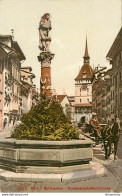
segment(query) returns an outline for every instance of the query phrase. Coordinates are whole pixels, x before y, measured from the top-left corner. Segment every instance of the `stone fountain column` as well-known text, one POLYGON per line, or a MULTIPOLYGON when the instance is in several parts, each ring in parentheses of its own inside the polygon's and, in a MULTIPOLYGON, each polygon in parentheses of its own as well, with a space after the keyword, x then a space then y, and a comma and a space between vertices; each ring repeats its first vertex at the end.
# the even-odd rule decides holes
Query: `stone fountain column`
POLYGON ((38 57, 39 62, 41 62, 41 70, 40 87, 40 91, 41 97, 43 97, 50 98, 52 94, 51 87, 51 60, 53 59, 54 55, 49 49, 49 47, 51 42, 51 38, 49 34, 49 32, 52 28, 51 27, 50 15, 49 13, 45 13, 41 18, 39 25, 39 45, 40 53, 38 57))

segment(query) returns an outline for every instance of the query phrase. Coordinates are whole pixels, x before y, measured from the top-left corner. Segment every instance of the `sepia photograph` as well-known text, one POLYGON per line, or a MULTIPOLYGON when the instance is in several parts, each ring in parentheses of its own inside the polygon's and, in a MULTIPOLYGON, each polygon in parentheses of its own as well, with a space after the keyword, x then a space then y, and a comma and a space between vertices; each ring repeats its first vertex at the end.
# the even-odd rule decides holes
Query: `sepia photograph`
POLYGON ((106 196, 113 195, 119 196, 122 191, 122 0, 13 0, 0 0, 0 194, 9 196, 11 192, 14 195, 21 193, 21 195, 52 193, 73 193, 90 194, 101 193, 106 196))

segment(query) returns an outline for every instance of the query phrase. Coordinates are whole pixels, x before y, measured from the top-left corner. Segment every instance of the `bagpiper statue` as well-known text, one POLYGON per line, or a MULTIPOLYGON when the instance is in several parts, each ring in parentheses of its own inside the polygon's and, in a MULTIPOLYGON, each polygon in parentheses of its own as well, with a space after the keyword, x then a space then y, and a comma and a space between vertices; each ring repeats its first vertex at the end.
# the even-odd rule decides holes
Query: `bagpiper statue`
POLYGON ((41 18, 39 25, 39 43, 40 55, 38 57, 39 62, 41 62, 41 71, 40 88, 41 96, 45 96, 47 98, 51 97, 52 92, 51 91, 51 60, 52 60, 54 56, 49 49, 51 41, 51 36, 50 38, 49 31, 52 29, 51 24, 50 15, 49 13, 45 13, 41 18))
POLYGON ((45 13, 41 18, 39 25, 39 48, 41 51, 42 52, 49 52, 49 48, 51 40, 51 38, 49 34, 49 32, 52 28, 51 27, 50 15, 49 13, 45 13))

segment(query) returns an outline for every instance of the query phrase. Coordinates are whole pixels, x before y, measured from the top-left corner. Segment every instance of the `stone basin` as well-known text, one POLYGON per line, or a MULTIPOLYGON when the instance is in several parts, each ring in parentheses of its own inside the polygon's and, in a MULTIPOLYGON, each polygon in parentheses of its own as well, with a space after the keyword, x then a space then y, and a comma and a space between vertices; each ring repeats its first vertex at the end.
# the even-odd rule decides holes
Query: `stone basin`
POLYGON ((38 173, 47 174, 54 173, 59 174, 73 172, 90 168, 90 164, 88 163, 92 160, 93 154, 92 145, 92 141, 88 139, 82 140, 60 141, 45 141, 25 140, 5 139, 1 139, 0 142, 0 168, 11 171, 19 173, 38 173))

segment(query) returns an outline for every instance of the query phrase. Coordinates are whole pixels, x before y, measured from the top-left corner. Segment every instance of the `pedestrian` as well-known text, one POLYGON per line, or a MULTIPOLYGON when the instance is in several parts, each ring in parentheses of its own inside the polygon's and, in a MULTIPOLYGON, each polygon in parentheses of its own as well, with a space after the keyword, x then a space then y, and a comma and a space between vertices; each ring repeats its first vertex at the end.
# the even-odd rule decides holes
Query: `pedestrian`
POLYGON ((92 119, 90 120, 90 124, 93 129, 94 133, 96 137, 100 137, 101 127, 99 124, 98 117, 97 119, 97 114, 93 112, 92 115, 92 119))
POLYGON ((120 133, 121 129, 120 125, 120 121, 119 118, 116 117, 115 121, 112 127, 112 134, 114 129, 115 131, 116 129, 116 133, 120 133))

